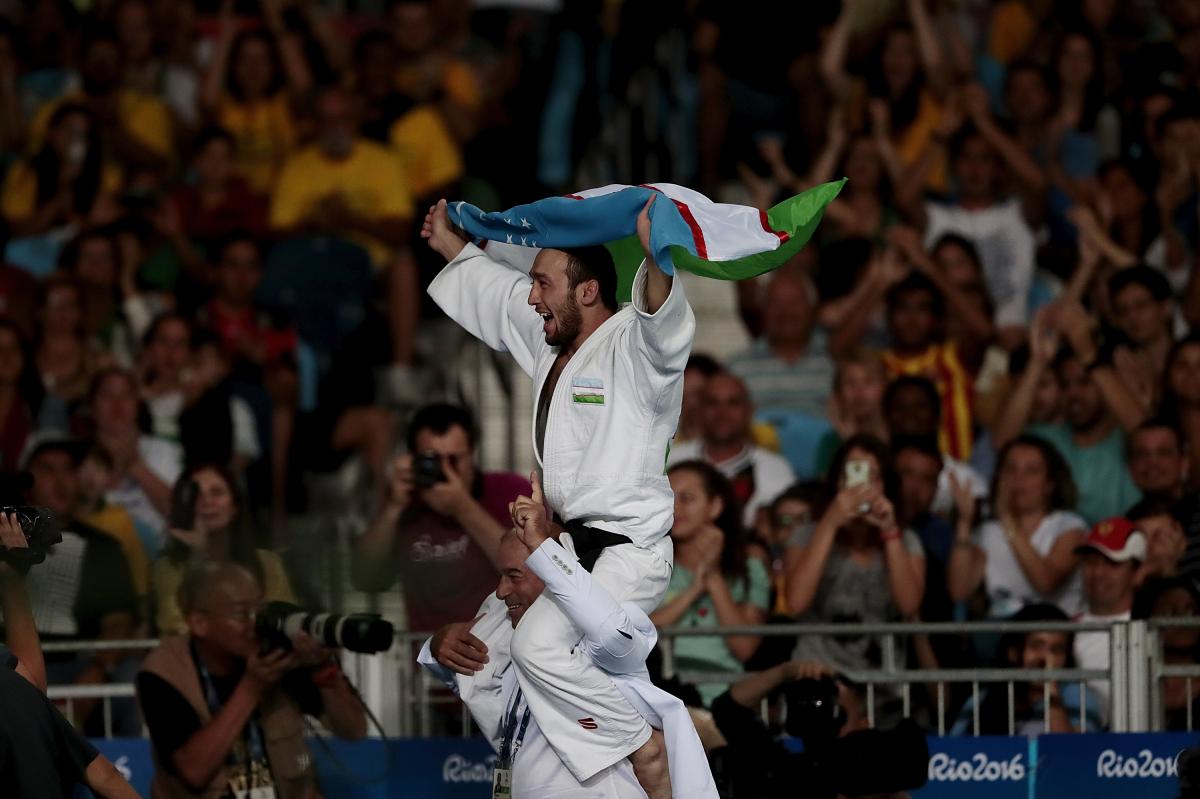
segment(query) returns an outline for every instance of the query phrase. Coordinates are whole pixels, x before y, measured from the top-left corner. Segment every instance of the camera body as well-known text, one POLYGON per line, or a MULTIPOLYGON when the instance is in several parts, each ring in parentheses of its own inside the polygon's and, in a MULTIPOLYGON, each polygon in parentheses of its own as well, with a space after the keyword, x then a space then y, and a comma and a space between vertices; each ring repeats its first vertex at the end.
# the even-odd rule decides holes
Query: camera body
POLYGON ((413 472, 415 484, 419 487, 426 488, 446 480, 442 467, 441 456, 434 452, 424 452, 417 455, 413 460, 413 472))
POLYGON ((788 734, 803 741, 807 750, 812 750, 835 739, 846 722, 846 714, 839 702, 838 682, 831 677, 821 679, 801 679, 787 684, 783 690, 787 708, 785 729, 788 734))
POLYGON ((30 567, 44 561, 47 553, 51 547, 62 541, 61 529, 57 520, 46 507, 30 506, 4 505, 0 507, 0 513, 15 515, 28 545, 25 549, 10 549, 0 546, 0 561, 7 563, 21 573, 27 572, 30 567))
POLYGON ((269 602, 256 618, 256 632, 263 650, 281 649, 286 651, 292 649, 291 636, 301 632, 308 634, 325 646, 369 654, 385 651, 391 647, 394 634, 394 626, 376 614, 347 614, 311 613, 293 604, 285 602, 269 602))

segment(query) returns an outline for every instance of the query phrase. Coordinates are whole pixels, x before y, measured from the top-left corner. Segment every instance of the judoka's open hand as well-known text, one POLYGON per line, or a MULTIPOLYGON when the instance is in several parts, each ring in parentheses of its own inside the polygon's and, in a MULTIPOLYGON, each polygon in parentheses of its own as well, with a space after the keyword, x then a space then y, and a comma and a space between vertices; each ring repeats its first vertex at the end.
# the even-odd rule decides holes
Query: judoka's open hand
POLYGON ((551 528, 537 471, 535 470, 529 475, 532 488, 531 497, 520 496, 508 506, 517 535, 531 552, 537 549, 547 538, 551 537, 551 528))
POLYGON ((430 645, 430 651, 439 664, 460 674, 470 676, 484 667, 488 661, 488 646, 469 631, 481 616, 471 621, 454 623, 442 627, 434 636, 430 645))

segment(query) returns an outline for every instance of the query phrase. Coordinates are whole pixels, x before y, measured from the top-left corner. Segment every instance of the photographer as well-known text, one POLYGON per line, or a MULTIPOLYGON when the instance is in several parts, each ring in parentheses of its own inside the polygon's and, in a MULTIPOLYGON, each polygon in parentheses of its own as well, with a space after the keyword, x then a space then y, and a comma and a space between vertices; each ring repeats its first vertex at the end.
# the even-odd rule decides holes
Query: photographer
POLYGON ((323 724, 342 739, 359 739, 366 734, 366 711, 328 651, 304 633, 292 637, 293 650, 262 650, 254 619, 262 603, 262 590, 250 571, 238 563, 203 561, 189 569, 179 590, 179 602, 190 634, 166 639, 148 656, 137 679, 137 689, 154 748, 156 770, 153 795, 158 798, 203 796, 274 796, 283 799, 320 796, 312 759, 306 743, 304 715, 321 716, 323 724))
POLYGON ((862 690, 820 662, 790 661, 742 678, 712 703, 713 720, 729 744, 710 753, 714 775, 724 794, 751 799, 795 796, 797 784, 806 786, 806 796, 817 798, 836 795, 895 797, 906 795, 898 792, 923 785, 929 757, 923 732, 908 719, 886 733, 870 729, 862 690), (772 719, 786 702, 786 731, 773 729, 762 722, 760 707, 765 699, 772 705, 772 719), (803 741, 804 754, 791 753, 779 731, 803 741), (863 761, 879 765, 878 769, 861 769, 863 761))
POLYGON ((58 711, 45 695, 46 681, 44 662, 25 583, 24 571, 38 559, 25 554, 28 544, 16 517, 0 515, 0 607, 6 631, 5 646, 0 646, 0 700, 5 711, 0 716, 0 750, 6 754, 0 761, 0 785, 16 796, 72 796, 78 783, 85 783, 100 799, 136 799, 137 794, 110 762, 98 752, 58 711))
POLYGON ((389 496, 367 533, 359 540, 355 552, 353 576, 358 589, 371 592, 385 591, 400 577, 410 630, 429 631, 471 616, 496 581, 499 541, 511 523, 507 505, 532 491, 528 480, 513 474, 479 472, 475 460, 476 438, 473 417, 465 408, 441 403, 422 407, 413 416, 407 434, 408 453, 392 464, 389 496), (450 594, 444 589, 451 584, 462 589, 450 594))

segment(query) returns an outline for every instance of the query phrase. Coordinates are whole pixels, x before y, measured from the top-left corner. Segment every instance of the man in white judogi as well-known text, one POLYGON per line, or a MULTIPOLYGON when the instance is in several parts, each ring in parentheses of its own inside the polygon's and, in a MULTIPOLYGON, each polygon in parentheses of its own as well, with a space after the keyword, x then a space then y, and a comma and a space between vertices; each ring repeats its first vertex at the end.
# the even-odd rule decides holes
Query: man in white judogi
POLYGON ((475 621, 448 625, 425 643, 418 661, 457 692, 500 756, 496 783, 502 784, 510 778, 513 799, 556 797, 608 799, 645 799, 630 761, 623 759, 581 783, 548 745, 518 685, 509 650, 513 628, 518 626, 530 605, 544 592, 584 633, 576 647, 612 676, 613 683, 638 711, 664 733, 669 754, 671 795, 677 799, 716 799, 717 795, 698 734, 683 702, 652 685, 644 661, 658 635, 648 616, 630 603, 619 605, 587 573, 570 550, 570 536, 562 536, 567 548, 547 536, 549 525, 535 484, 536 511, 530 497, 520 497, 513 512, 516 528, 502 539, 499 553, 501 576, 497 591, 484 602, 475 621))
MULTIPOLYGON (((669 445, 677 425, 682 396, 682 378, 696 325, 679 281, 664 273, 650 256, 648 203, 638 219, 638 232, 647 256, 634 279, 632 305, 617 309, 615 269, 606 249, 541 250, 529 275, 494 261, 450 225, 443 200, 429 212, 421 234, 449 263, 431 284, 428 292, 450 317, 494 349, 510 352, 536 385, 534 448, 542 471, 546 500, 570 534, 581 563, 617 602, 630 602, 647 613, 659 605, 670 578, 672 555, 670 537, 674 498, 663 470, 669 445)), ((580 634, 554 601, 535 602, 512 638, 512 656, 518 680, 543 735, 580 783, 629 756, 639 768, 639 759, 662 748, 652 730, 601 669, 574 649, 580 634)), ((645 785, 652 796, 667 795, 669 787, 645 785)))

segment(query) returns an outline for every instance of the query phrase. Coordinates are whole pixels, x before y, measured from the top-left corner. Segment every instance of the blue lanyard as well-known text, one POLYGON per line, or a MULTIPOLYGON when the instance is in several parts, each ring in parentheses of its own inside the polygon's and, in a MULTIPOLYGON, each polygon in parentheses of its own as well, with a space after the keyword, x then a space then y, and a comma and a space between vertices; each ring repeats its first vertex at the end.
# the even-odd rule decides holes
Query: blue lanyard
MULTIPOLYGON (((211 716, 215 717, 220 710, 222 706, 210 674, 197 653, 194 642, 190 642, 189 645, 194 663, 198 672, 205 697, 211 716)), ((267 762, 262 732, 258 720, 258 712, 257 707, 246 724, 247 763, 258 761, 267 762)), ((238 765, 234 750, 231 749, 226 759, 226 764, 232 766, 238 765)))
POLYGON ((510 768, 518 750, 522 745, 531 716, 530 710, 527 703, 520 723, 519 732, 517 728, 517 710, 523 697, 522 690, 518 687, 506 721, 504 733, 502 737, 500 751, 500 768, 510 768))

